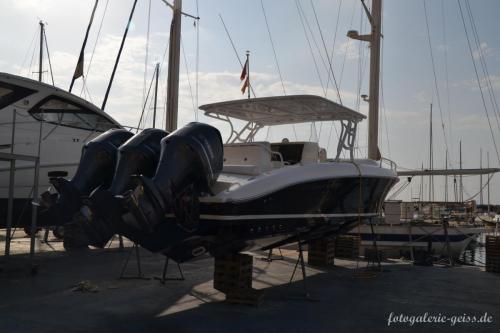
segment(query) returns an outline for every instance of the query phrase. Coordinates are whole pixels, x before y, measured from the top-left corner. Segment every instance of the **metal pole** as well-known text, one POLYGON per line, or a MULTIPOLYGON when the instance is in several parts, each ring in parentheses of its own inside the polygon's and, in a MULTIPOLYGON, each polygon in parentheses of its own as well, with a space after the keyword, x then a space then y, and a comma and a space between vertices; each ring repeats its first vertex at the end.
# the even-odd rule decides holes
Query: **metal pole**
MULTIPOLYGON (((448 177, 449 176, 445 175, 445 201, 447 204, 448 200, 448 177)), ((445 157, 445 170, 448 170, 448 151, 446 148, 445 157)))
MULTIPOLYGON (((431 102, 430 107, 430 121, 429 126, 430 124, 429 131, 429 169, 433 171, 433 127, 432 123, 433 111, 433 106, 431 102)), ((429 201, 433 201, 433 176, 429 174, 429 201)), ((432 215, 432 205, 431 207, 431 217, 432 215)))
POLYGON ((250 89, 251 84, 250 77, 250 72, 249 59, 250 51, 247 50, 246 52, 247 62, 246 60, 247 68, 247 81, 248 79, 247 96, 249 100, 251 96, 250 95, 251 87, 250 89))
MULTIPOLYGON (((491 180, 493 176, 492 175, 488 182, 487 191, 488 209, 488 214, 490 214, 490 186, 491 180)), ((487 167, 489 168, 490 165, 489 160, 489 152, 487 152, 487 167)), ((498 222, 497 225, 498 227, 498 222)))
POLYGON ((155 87, 154 103, 153 118, 153 128, 156 128, 156 123, 157 105, 158 90, 159 72, 159 68, 160 64, 158 63, 156 64, 155 73, 155 80, 156 78, 155 87))
MULTIPOLYGON (((480 174, 480 204, 483 205, 483 191, 482 186, 483 182, 482 178, 482 174, 480 174)), ((480 169, 482 169, 482 148, 480 148, 480 169)))
POLYGON ((169 58, 168 77, 166 114, 166 130, 171 132, 177 129, 178 113, 178 101, 179 79, 180 50, 181 40, 181 30, 182 8, 182 0, 174 0, 173 11, 173 15, 170 32, 169 58))
POLYGON ((39 23, 40 27, 40 41, 39 60, 39 79, 38 77, 39 82, 42 82, 43 64, 43 44, 44 28, 44 24, 41 20, 39 23))
MULTIPOLYGON (((459 196, 460 202, 463 202, 463 178, 461 174, 459 177, 459 196)), ((460 165, 460 169, 463 169, 462 160, 462 143, 460 139, 459 147, 460 151, 459 152, 460 165)))
POLYGON ((370 60, 370 84, 369 95, 368 140, 368 159, 378 160, 380 157, 380 153, 378 149, 378 123, 379 101, 379 86, 380 64, 380 49, 382 4, 382 0, 373 0, 371 12, 372 18, 372 23, 370 60))
POLYGON ((81 71, 83 75, 83 65, 84 53, 89 34, 90 29, 93 22, 94 17, 96 9, 98 5, 98 0, 96 0, 94 5, 89 23, 86 32, 85 36, 79 56, 79 57, 72 80, 70 85, 69 92, 71 92, 75 81, 77 77, 77 72, 81 70, 81 71))
POLYGON ((106 105, 110 90, 111 89, 114 78, 116 71, 121 55, 123 48, 128 32, 135 9, 138 0, 134 0, 134 2, 128 21, 121 43, 117 57, 114 66, 110 80, 106 91, 104 99, 102 104, 101 109, 104 110, 106 105))
MULTIPOLYGON (((43 121, 40 121, 38 141, 37 159, 35 163, 34 178, 33 192, 32 209, 32 214, 30 238, 30 259, 34 259, 35 247, 35 235, 37 227, 38 202, 38 196, 39 176, 40 160, 42 140, 43 128, 43 121)), ((42 112, 42 120, 44 116, 42 112)))
MULTIPOLYGON (((14 192, 15 170, 15 166, 16 162, 15 159, 11 159, 10 164, 9 185, 7 214, 6 233, 5 256, 9 256, 10 252, 11 235, 11 231, 13 215, 13 202, 14 192)), ((16 124, 16 110, 13 110, 13 115, 10 153, 13 154, 14 152, 15 130, 16 124)))

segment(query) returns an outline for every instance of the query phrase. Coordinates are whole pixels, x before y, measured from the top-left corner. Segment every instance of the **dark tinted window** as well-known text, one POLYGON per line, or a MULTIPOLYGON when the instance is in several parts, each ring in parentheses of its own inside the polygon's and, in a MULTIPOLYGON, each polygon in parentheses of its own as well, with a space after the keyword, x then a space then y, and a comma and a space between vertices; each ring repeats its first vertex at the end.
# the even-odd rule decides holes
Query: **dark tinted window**
POLYGON ((105 131, 111 128, 117 128, 118 126, 102 116, 90 110, 58 97, 51 97, 44 100, 31 110, 29 111, 32 116, 38 120, 42 120, 49 123, 88 130, 105 131))
POLYGON ((30 89, 25 88, 2 82, 0 82, 0 110, 7 106, 14 103, 27 96, 36 92, 30 89))

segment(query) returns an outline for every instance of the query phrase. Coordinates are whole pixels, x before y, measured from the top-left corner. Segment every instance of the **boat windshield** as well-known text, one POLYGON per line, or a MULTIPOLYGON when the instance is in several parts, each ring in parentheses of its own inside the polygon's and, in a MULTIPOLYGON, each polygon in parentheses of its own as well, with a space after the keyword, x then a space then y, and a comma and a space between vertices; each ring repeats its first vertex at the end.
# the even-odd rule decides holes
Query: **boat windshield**
POLYGON ((36 91, 27 88, 21 87, 3 82, 0 82, 0 110, 36 92, 36 91))
POLYGON ((52 96, 45 99, 28 112, 35 118, 35 119, 58 125, 87 130, 103 132, 109 129, 118 127, 118 126, 106 118, 89 109, 59 97, 52 96))

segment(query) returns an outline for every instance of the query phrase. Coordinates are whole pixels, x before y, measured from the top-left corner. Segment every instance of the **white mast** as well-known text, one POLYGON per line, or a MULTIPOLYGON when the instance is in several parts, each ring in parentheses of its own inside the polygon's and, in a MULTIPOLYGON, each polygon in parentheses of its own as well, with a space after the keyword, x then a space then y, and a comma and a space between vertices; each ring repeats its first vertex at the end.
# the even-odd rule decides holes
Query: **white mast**
POLYGON ((357 31, 349 31, 347 36, 353 39, 370 42, 370 75, 369 102, 368 129, 368 159, 379 160, 381 156, 378 147, 378 123, 379 101, 379 88, 380 66, 380 45, 381 35, 382 13, 382 0, 372 0, 371 14, 363 0, 361 0, 366 13, 372 28, 370 35, 359 35, 357 31))
POLYGON ((179 74, 181 38, 181 29, 182 7, 182 0, 174 0, 172 8, 173 10, 173 15, 170 32, 169 55, 168 77, 167 90, 166 115, 166 130, 171 132, 177 129, 178 107, 179 74))

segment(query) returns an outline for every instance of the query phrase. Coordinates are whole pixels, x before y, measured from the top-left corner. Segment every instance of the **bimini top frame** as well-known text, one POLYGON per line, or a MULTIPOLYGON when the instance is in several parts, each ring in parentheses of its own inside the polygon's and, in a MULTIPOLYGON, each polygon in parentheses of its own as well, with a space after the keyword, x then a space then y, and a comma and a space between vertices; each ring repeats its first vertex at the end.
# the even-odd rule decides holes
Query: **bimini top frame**
POLYGON ((337 159, 343 149, 349 150, 352 159, 356 133, 357 123, 367 117, 362 114, 322 97, 313 95, 291 95, 287 96, 280 96, 244 99, 201 105, 200 109, 204 111, 206 116, 227 122, 231 128, 231 134, 226 143, 245 142, 251 142, 260 129, 267 126, 323 121, 342 121, 342 130, 337 150, 337 159), (246 125, 239 131, 235 130, 231 118, 246 121, 246 125))

